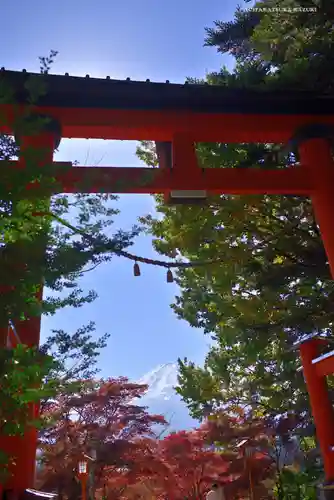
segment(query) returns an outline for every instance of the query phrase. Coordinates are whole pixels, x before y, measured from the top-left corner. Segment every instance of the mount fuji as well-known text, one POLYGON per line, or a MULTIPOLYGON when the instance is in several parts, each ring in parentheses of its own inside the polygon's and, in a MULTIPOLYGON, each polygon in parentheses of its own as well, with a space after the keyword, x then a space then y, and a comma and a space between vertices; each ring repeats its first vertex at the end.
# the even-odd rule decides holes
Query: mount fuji
POLYGON ((160 414, 164 416, 169 425, 167 433, 180 430, 187 430, 198 426, 199 422, 191 418, 185 405, 178 394, 175 392, 174 387, 178 385, 177 376, 177 363, 169 363, 161 365, 144 375, 137 383, 148 385, 148 389, 144 396, 140 399, 140 404, 148 407, 150 413, 160 414))

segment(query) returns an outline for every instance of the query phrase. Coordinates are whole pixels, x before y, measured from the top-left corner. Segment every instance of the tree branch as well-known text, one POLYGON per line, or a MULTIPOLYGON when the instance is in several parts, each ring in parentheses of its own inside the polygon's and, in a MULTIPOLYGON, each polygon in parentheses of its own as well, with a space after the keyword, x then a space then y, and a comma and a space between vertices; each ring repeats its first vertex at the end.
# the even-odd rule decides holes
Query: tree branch
MULTIPOLYGON (((201 260, 186 263, 176 262, 170 262, 147 258, 143 257, 127 252, 123 250, 109 249, 105 249, 116 255, 123 257, 136 262, 140 262, 145 264, 157 266, 167 268, 189 268, 200 267, 204 266, 218 263, 223 261, 223 259, 218 259, 206 261, 199 261, 201 260)), ((92 245, 96 244, 95 238, 89 235, 83 231, 77 228, 65 220, 51 212, 32 213, 33 216, 37 216, 41 217, 46 216, 51 218, 63 225, 69 229, 75 234, 80 235, 85 239, 92 245)), ((25 217, 31 221, 31 217, 26 216, 25 217)))

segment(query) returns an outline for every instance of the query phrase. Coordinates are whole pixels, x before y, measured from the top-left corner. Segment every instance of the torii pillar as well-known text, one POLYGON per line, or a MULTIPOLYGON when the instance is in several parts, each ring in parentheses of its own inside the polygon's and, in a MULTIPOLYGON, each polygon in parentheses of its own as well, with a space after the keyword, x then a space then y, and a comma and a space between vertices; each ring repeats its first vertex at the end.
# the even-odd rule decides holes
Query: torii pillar
MULTIPOLYGON (((326 369, 323 369, 324 364, 317 363, 320 355, 319 348, 324 341, 318 338, 312 338, 300 343, 300 352, 304 375, 308 390, 311 408, 316 428, 317 437, 322 453, 327 484, 326 499, 334 499, 334 418, 333 405, 330 399, 325 376, 334 372, 334 356, 326 358, 326 369)), ((308 138, 299 145, 300 163, 308 172, 314 187, 311 197, 316 221, 319 226, 332 277, 334 278, 334 165, 329 137, 330 133, 323 128, 318 134, 308 138)))
MULTIPOLYGON (((23 436, 11 436, 0 435, 0 450, 2 450, 10 456, 14 458, 15 463, 9 466, 9 475, 4 484, 0 484, 0 496, 5 491, 11 492, 11 498, 16 499, 25 489, 34 487, 36 455, 38 433, 36 428, 30 426, 23 436)), ((57 122, 50 119, 45 124, 42 131, 35 135, 22 135, 20 138, 22 155, 19 160, 18 168, 25 168, 26 163, 25 150, 29 156, 29 149, 36 151, 40 151, 40 158, 37 160, 42 168, 53 163, 53 155, 60 142, 60 129, 57 122)), ((19 321, 15 326, 21 343, 31 347, 39 345, 40 338, 41 316, 28 318, 26 321, 19 321)), ((31 418, 38 418, 39 410, 39 405, 32 404, 28 406, 31 418)), ((37 300, 42 300, 43 290, 42 282, 37 295, 37 300)), ((6 329, 2 329, 0 333, 2 337, 2 344, 4 343, 6 334, 6 329)), ((42 259, 44 254, 44 248, 41 249, 37 248, 36 251, 41 253, 42 259)), ((22 255, 22 261, 24 262, 24 255, 22 255)))

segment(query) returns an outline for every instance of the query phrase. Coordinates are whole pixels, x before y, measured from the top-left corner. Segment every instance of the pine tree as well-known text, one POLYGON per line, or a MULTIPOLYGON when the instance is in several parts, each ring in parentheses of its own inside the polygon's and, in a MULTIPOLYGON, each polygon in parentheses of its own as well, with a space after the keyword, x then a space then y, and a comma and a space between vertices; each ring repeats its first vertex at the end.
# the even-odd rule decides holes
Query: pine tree
MULTIPOLYGON (((180 360, 179 392, 195 417, 201 418, 208 411, 227 403, 248 404, 256 399, 258 407, 272 415, 290 410, 307 415, 306 421, 310 423, 308 400, 298 355, 291 350, 291 345, 304 334, 317 332, 330 336, 333 319, 333 286, 318 227, 314 219, 310 199, 294 196, 232 196, 226 194, 209 198, 207 206, 165 206, 161 197, 156 198, 159 218, 148 217, 142 219, 154 238, 154 246, 160 254, 193 260, 213 260, 215 265, 180 270, 177 275, 180 292, 172 306, 177 315, 194 327, 201 328, 216 342, 207 355, 204 369, 187 360, 180 360)), ((208 83, 240 88, 272 89, 313 88, 329 93, 333 83, 332 59, 328 56, 332 46, 333 29, 322 38, 318 36, 334 14, 328 4, 317 10, 316 15, 273 13, 259 14, 237 9, 235 20, 229 23, 216 22, 214 29, 208 29, 206 43, 216 47, 221 53, 230 52, 236 57, 236 68, 230 73, 226 68, 207 76, 208 83), (290 39, 291 30, 299 36, 290 39)), ((203 167, 228 168, 253 167, 292 168, 298 157, 293 155, 291 149, 282 150, 281 145, 257 144, 218 144, 198 144, 198 156, 203 167)), ((138 153, 151 164, 155 153, 151 143, 143 143, 138 153)), ((296 1, 258 2, 256 6, 299 7, 296 1)))

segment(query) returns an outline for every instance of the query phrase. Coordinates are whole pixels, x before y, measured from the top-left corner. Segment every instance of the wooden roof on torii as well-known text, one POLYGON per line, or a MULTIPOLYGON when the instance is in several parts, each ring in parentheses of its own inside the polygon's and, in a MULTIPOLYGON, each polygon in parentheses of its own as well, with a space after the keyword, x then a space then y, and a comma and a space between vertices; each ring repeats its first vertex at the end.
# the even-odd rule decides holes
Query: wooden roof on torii
MULTIPOLYGON (((174 190, 205 190, 215 193, 236 193, 309 194, 312 189, 311 180, 298 167, 283 170, 225 169, 199 169, 193 149, 194 142, 253 143, 286 143, 300 127, 309 124, 319 124, 334 126, 334 97, 330 95, 318 95, 308 91, 290 92, 262 90, 230 89, 223 86, 142 82, 127 80, 100 79, 65 75, 35 74, 1 69, 0 74, 0 95, 9 85, 15 102, 23 105, 27 103, 27 81, 32 79, 45 85, 46 91, 38 100, 37 112, 54 117, 60 124, 62 138, 95 138, 121 140, 149 140, 173 143, 173 169, 98 167, 74 167, 59 177, 64 192, 77 192, 82 190, 77 184, 84 182, 91 192, 115 192, 168 193, 174 190)), ((1 98, 0 111, 4 113, 6 123, 0 124, 0 132, 12 133, 13 106, 1 98)))

